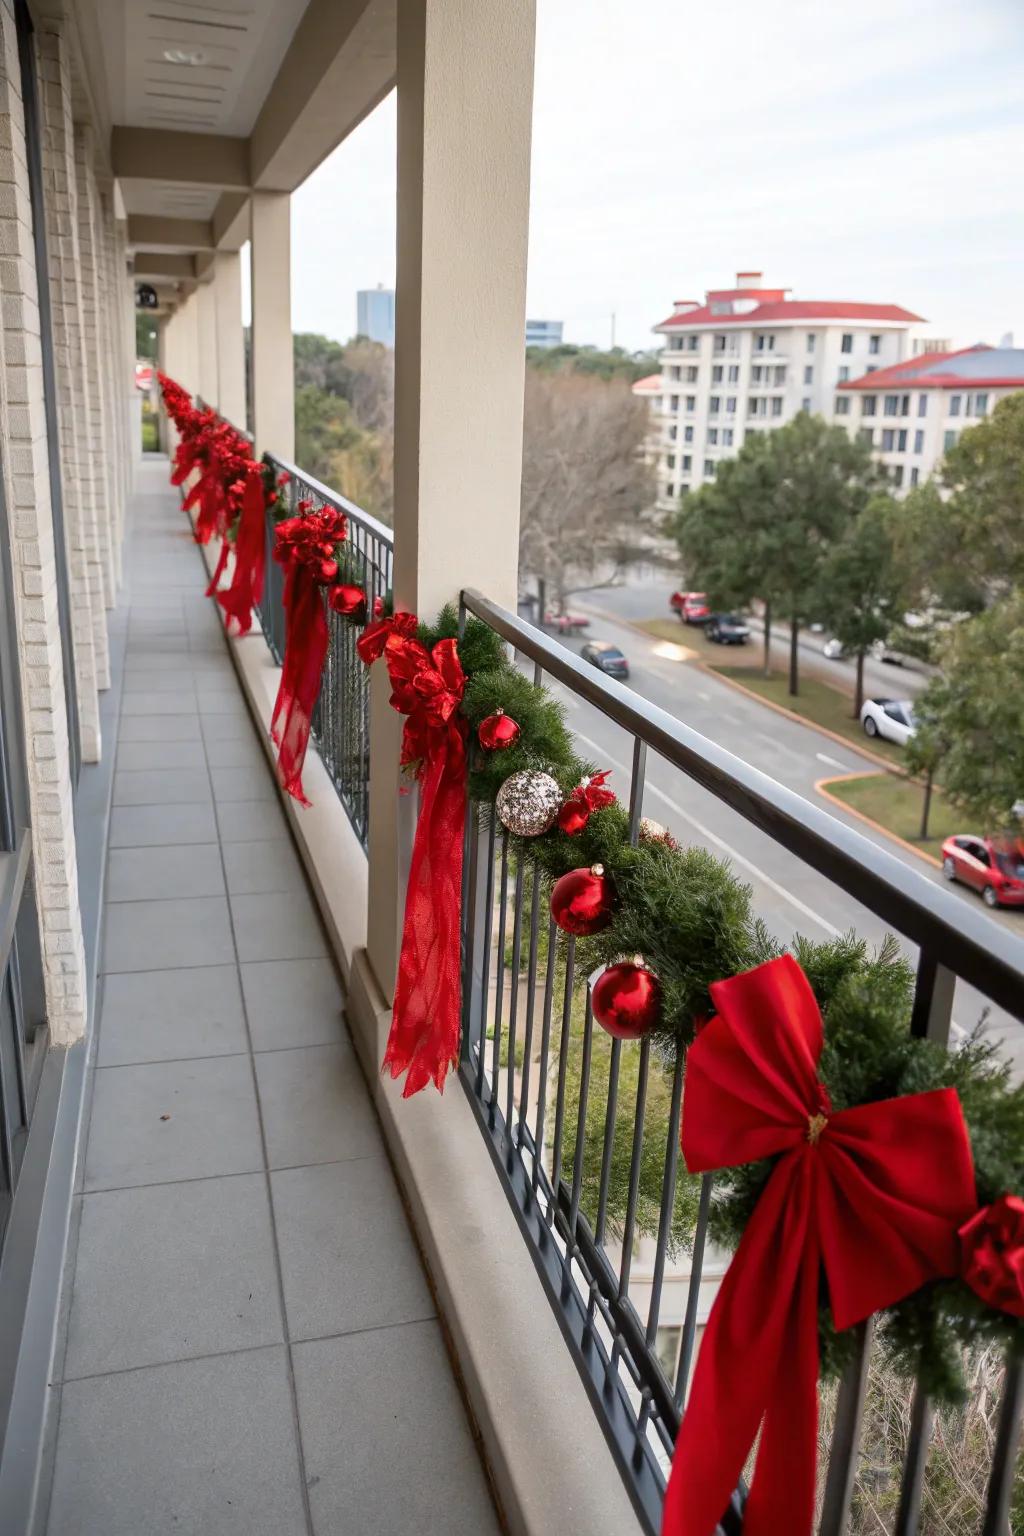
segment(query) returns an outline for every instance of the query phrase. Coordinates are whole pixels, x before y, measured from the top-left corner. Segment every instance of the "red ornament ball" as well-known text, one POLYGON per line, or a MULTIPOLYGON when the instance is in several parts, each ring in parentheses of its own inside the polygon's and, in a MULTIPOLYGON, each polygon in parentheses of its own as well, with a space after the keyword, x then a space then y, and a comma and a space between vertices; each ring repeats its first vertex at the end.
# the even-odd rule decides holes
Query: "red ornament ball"
POLYGON ((521 734, 521 728, 517 722, 500 709, 484 719, 478 728, 478 738, 481 746, 488 751, 504 750, 514 745, 521 734))
POLYGON ((353 618, 361 622, 366 617, 367 605, 366 595, 357 585, 339 584, 331 587, 328 594, 328 603, 330 608, 340 615, 353 618))
POLYGON ((598 979, 592 990, 592 1008, 595 1019, 612 1037, 629 1040, 640 1038, 654 1028, 660 1016, 661 992, 659 979, 650 971, 635 962, 620 962, 607 968, 598 979))
POLYGON ((319 579, 324 583, 329 583, 334 581, 338 572, 338 566, 337 561, 332 558, 324 557, 319 564, 319 579))
POLYGON ((610 880, 606 877, 602 866, 598 864, 590 868, 581 867, 568 872, 555 883, 551 898, 551 912, 557 925, 566 932, 580 937, 603 931, 611 921, 613 908, 613 890, 610 880))

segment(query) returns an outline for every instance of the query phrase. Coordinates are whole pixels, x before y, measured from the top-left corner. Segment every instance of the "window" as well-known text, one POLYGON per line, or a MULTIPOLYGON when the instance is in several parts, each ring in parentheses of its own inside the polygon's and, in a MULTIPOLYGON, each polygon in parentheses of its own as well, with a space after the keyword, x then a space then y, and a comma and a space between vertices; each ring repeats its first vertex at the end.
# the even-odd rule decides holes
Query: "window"
POLYGON ((686 398, 686 409, 687 413, 693 413, 696 408, 696 397, 692 395, 688 395, 686 398))
POLYGON ((748 400, 748 417, 755 417, 761 413, 761 407, 765 403, 762 399, 756 398, 752 398, 748 400))
POLYGON ((897 416, 899 413, 899 397, 896 395, 886 395, 884 398, 884 414, 887 416, 897 416))
POLYGON ((810 385, 813 381, 813 366, 805 366, 803 377, 803 381, 805 385, 810 385))
POLYGON ((737 397, 733 396, 729 396, 726 400, 726 410, 728 414, 735 414, 737 409, 737 397))
POLYGON ((892 429, 884 429, 882 433, 882 452, 890 452, 894 450, 895 446, 896 432, 892 429))
POLYGON ((870 447, 873 446, 874 438, 874 434, 872 428, 860 428, 858 435, 858 440, 870 447))
POLYGON ((869 346, 868 350, 871 355, 876 355, 880 353, 881 347, 881 335, 874 334, 869 336, 869 346))
POLYGON ((949 415, 955 417, 960 415, 962 399, 961 395, 952 395, 950 403, 949 415))
POLYGON ((976 416, 982 416, 986 414, 988 401, 988 397, 987 393, 979 393, 974 396, 973 403, 973 410, 972 414, 976 416))
POLYGON ((676 463, 676 457, 673 453, 666 456, 666 467, 669 471, 674 470, 676 463))
POLYGON ((667 481, 665 488, 665 495, 666 499, 673 499, 676 494, 676 489, 674 485, 671 481, 667 481))
POLYGON ((737 383, 739 379, 739 365, 729 365, 728 370, 728 383, 737 383))
POLYGON ((692 456, 688 455, 683 455, 681 461, 681 468, 683 472, 690 472, 692 465, 692 456))
POLYGON ((674 394, 669 396, 669 410, 672 414, 679 411, 680 396, 674 394))
POLYGON ((722 430, 722 446, 729 447, 733 446, 734 436, 733 429, 727 428, 722 430))
POLYGON ((910 485, 913 487, 918 485, 919 481, 919 470, 916 466, 911 468, 910 475, 910 485))
POLYGON ((784 385, 786 378, 786 370, 785 365, 780 365, 775 367, 774 374, 774 380, 776 385, 784 385))
POLYGON ((913 452, 918 455, 922 453, 924 449, 924 431, 918 428, 914 435, 914 447, 913 452))
POLYGON ((694 334, 687 337, 687 349, 692 352, 699 350, 700 343, 700 339, 699 335, 694 334))
POLYGON ((806 350, 808 354, 814 353, 816 344, 816 335, 812 333, 806 337, 806 350))
POLYGON ((943 451, 949 451, 955 444, 957 440, 957 432, 954 430, 947 430, 944 432, 943 451))
POLYGON ((704 464, 704 475, 708 478, 714 478, 716 474, 716 462, 710 459, 705 459, 704 464))
POLYGON ((773 396, 771 400, 771 416, 778 417, 782 415, 783 407, 783 398, 778 396, 773 396))
POLYGON ((674 442, 677 438, 678 429, 676 424, 671 424, 668 429, 667 435, 669 440, 674 442))
POLYGON ((906 476, 906 466, 902 465, 892 467, 892 475, 894 486, 901 487, 904 485, 906 476))
POLYGON ((873 395, 866 395, 863 397, 862 410, 862 417, 873 417, 876 415, 877 403, 877 396, 873 395))
POLYGON ((684 340, 682 337, 671 337, 669 340, 669 350, 678 351, 683 350, 684 340))
POLYGON ((846 382, 849 380, 850 370, 847 365, 844 365, 839 368, 838 375, 839 382, 846 382))
POLYGON ((853 335, 850 333, 843 333, 841 343, 841 352, 845 354, 852 353, 853 347, 853 335))
POLYGON ((684 427, 684 442, 688 444, 693 443, 694 433, 694 428, 688 425, 684 427))
POLYGON ((718 428, 709 428, 707 435, 707 443, 711 446, 718 446, 718 428))
POLYGON ((723 365, 717 365, 712 368, 711 381, 714 385, 723 381, 723 365))
POLYGON ((812 403, 810 397, 803 397, 801 405, 801 411, 804 413, 810 413, 812 403))
POLYGON ((774 335, 761 333, 756 336, 755 343, 755 348, 758 352, 773 351, 775 347, 775 339, 774 335))
POLYGON ((709 410, 710 414, 719 414, 721 405, 721 397, 716 395, 711 395, 709 401, 709 410))
POLYGON ((899 429, 897 436, 897 451, 901 452, 905 452, 907 448, 908 434, 905 429, 899 429))
POLYGON ((688 495, 690 487, 684 484, 679 486, 678 490, 678 494, 680 498, 688 495))
POLYGON ((714 335, 713 347, 714 353, 722 353, 726 351, 727 343, 727 337, 724 335, 714 335))
POLYGON ((918 405, 918 416, 923 417, 927 415, 928 399, 927 395, 923 394, 919 396, 918 405))
POLYGON ((845 416, 850 414, 850 399, 848 395, 836 396, 835 403, 835 410, 836 414, 845 416))
POLYGON ((691 383, 697 383, 699 376, 699 367, 691 365, 686 368, 686 382, 691 383))
POLYGON ((751 371, 751 381, 752 385, 759 385, 762 381, 763 368, 759 365, 753 365, 751 371))

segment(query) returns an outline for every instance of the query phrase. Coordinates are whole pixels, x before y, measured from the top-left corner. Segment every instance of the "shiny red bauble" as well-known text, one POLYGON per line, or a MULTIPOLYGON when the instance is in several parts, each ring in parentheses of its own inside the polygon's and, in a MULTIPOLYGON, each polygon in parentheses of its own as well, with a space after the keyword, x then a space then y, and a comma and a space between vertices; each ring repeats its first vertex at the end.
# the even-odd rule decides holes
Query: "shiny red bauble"
POLYGON ((337 561, 331 558, 323 558, 319 564, 319 579, 324 583, 329 583, 334 581, 338 572, 338 566, 337 561))
POLYGON ((365 593, 359 586, 338 583, 330 588, 328 594, 328 603, 330 608, 340 615, 362 621, 366 618, 367 604, 365 593))
POLYGON ((637 1039, 650 1032, 656 1025, 660 1016, 661 992, 659 981, 651 971, 633 962, 620 962, 606 968, 592 988, 592 1009, 594 1018, 612 1037, 628 1040, 637 1039))
POLYGON ((504 750, 514 745, 521 735, 521 728, 515 720, 500 710, 484 719, 478 728, 478 738, 481 746, 488 751, 504 750))
POLYGON ((600 864, 590 868, 579 868, 568 872, 555 882, 551 898, 551 911, 556 924, 565 932, 579 936, 587 936, 601 931, 608 926, 612 918, 614 897, 612 885, 600 864))

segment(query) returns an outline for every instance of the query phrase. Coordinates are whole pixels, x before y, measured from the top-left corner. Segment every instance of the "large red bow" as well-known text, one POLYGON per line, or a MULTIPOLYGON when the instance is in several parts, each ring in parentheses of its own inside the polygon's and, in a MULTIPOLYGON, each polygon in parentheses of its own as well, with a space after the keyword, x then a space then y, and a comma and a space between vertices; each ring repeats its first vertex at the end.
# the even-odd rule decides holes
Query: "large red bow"
POLYGON ((710 988, 717 1012, 688 1051, 681 1143, 688 1168, 697 1173, 778 1157, 711 1310, 677 1444, 664 1510, 663 1536, 711 1536, 722 1516, 763 1420, 756 1469, 744 1516, 744 1536, 802 1536, 811 1530, 815 1498, 819 1283, 823 1268, 836 1327, 844 1330, 934 1279, 958 1272, 958 1229, 977 1207, 971 1150, 958 1095, 950 1088, 833 1111, 816 1071, 823 1044, 822 1020, 806 975, 788 954, 710 988))
POLYGON ((217 599, 223 608, 227 620, 236 619, 239 634, 247 634, 251 626, 252 611, 262 597, 265 574, 265 526, 266 498, 262 471, 260 465, 252 464, 246 476, 234 546, 235 564, 231 585, 226 591, 217 593, 217 599))
POLYGON ((395 1078, 406 1072, 403 1097, 409 1097, 433 1080, 439 1090, 458 1059, 461 1016, 461 897, 464 824, 467 792, 466 721, 458 712, 466 682, 454 639, 440 640, 431 651, 392 622, 383 650, 392 686, 392 705, 405 715, 401 762, 414 767, 421 786, 420 808, 409 873, 401 949, 390 1033, 382 1066, 395 1078))

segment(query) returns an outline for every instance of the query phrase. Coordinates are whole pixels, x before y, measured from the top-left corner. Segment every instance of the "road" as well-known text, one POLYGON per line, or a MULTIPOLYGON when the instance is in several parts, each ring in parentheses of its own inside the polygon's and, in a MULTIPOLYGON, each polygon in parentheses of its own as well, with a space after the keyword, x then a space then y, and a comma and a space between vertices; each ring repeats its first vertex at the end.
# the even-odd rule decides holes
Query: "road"
MULTIPOLYGON (((778 714, 701 669, 671 656, 671 646, 604 617, 593 621, 587 637, 614 642, 630 657, 631 689, 805 797, 823 805, 814 781, 833 774, 871 770, 877 765, 811 728, 778 714)), ((886 929, 875 916, 664 761, 649 754, 643 813, 664 825, 682 842, 702 844, 730 861, 753 889, 755 909, 779 938, 789 940, 797 931, 818 939, 854 928, 871 942, 880 942, 886 929)), ((623 800, 628 799, 632 738, 592 706, 554 684, 583 750, 599 767, 612 769, 611 785, 623 800)), ((1018 1077, 1024 1078, 1024 1024, 993 1008, 985 1022, 1018 1077)), ((830 805, 828 809, 930 880, 943 881, 938 869, 830 805)), ((962 983, 958 985, 953 1014, 959 1030, 971 1030, 989 1006, 979 993, 962 983)), ((1024 912, 1002 911, 987 916, 1020 937, 1021 966, 1024 970, 1024 912)), ((977 910, 980 898, 960 887, 953 888, 977 910)), ((567 642, 577 652, 584 640, 567 642)))

